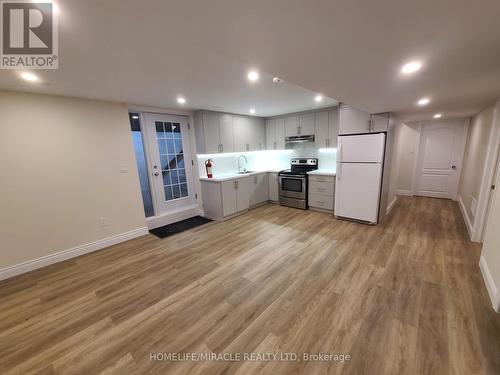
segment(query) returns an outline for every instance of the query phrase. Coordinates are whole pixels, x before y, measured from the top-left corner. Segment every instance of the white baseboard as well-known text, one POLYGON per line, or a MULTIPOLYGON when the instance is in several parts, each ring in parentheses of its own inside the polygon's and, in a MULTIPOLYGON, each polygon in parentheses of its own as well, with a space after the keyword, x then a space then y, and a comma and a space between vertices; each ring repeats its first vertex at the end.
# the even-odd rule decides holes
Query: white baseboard
POLYGON ((494 310, 498 313, 500 312, 500 294, 496 286, 492 277, 485 259, 482 255, 479 264, 484 281, 494 310))
POLYGON ((386 214, 388 215, 394 207, 397 201, 397 195, 396 195, 388 206, 386 210, 386 214))
POLYGON ((397 189, 396 192, 397 195, 408 196, 413 196, 413 194, 411 190, 399 189, 397 189))
POLYGON ((461 196, 459 194, 457 198, 460 209, 465 222, 468 234, 470 239, 472 238, 473 228, 472 224, 468 215, 463 201, 461 196))
POLYGON ((6 268, 0 269, 0 280, 6 279, 37 269, 56 263, 101 249, 135 238, 148 234, 148 228, 142 227, 133 230, 100 240, 51 254, 32 260, 6 268))

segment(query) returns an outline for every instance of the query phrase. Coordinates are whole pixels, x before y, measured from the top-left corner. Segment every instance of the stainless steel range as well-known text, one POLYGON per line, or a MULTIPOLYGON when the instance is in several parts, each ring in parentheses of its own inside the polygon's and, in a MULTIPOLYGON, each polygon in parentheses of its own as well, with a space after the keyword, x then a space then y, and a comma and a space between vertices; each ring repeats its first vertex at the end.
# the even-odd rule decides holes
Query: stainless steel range
POLYGON ((291 158, 291 168, 287 170, 282 171, 278 173, 279 181, 279 201, 281 205, 302 209, 308 209, 307 198, 307 189, 308 185, 307 176, 307 172, 318 169, 318 158, 291 158))

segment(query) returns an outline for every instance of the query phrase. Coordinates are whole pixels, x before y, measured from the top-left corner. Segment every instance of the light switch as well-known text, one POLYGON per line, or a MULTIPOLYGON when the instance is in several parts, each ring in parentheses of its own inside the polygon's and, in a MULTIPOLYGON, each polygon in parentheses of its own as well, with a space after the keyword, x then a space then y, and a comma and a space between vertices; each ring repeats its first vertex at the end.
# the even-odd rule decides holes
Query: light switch
POLYGON ((128 173, 129 169, 128 170, 128 165, 126 164, 121 164, 119 169, 120 173, 128 173))

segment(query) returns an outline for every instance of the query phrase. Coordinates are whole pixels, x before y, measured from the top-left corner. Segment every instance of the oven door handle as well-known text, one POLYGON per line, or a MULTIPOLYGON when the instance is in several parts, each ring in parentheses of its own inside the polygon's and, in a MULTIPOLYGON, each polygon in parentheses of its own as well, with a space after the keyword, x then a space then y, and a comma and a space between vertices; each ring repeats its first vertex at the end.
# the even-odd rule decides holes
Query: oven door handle
POLYGON ((281 178, 289 178, 287 177, 293 178, 298 178, 303 179, 307 178, 303 175, 293 175, 287 174, 285 175, 277 175, 281 178))

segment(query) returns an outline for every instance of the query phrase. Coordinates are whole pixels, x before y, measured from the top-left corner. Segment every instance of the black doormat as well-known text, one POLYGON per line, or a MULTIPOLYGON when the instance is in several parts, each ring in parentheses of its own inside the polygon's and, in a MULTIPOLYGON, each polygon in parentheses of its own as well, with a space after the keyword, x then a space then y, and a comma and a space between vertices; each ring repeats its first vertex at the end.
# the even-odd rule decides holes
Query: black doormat
POLYGON ((157 228, 150 230, 149 232, 154 235, 160 238, 164 238, 187 230, 204 224, 212 221, 212 220, 199 216, 194 217, 190 218, 174 223, 157 228))

